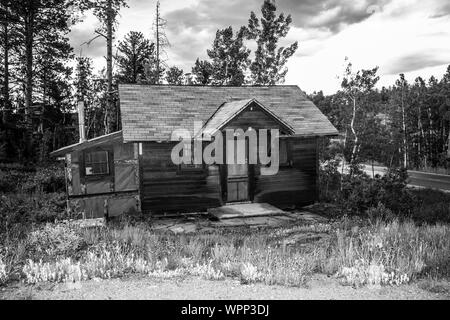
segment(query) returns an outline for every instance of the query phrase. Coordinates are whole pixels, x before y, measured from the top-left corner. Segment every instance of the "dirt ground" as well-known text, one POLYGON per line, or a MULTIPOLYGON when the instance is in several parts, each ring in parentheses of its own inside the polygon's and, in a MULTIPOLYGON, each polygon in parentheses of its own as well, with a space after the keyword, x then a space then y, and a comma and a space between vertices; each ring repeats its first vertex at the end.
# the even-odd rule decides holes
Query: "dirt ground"
POLYGON ((0 299, 35 299, 40 300, 53 299, 62 300, 66 299, 113 300, 143 299, 147 300, 158 299, 194 299, 211 299, 215 300, 226 299, 248 299, 279 300, 283 299, 306 300, 314 299, 329 300, 372 300, 376 299, 389 300, 403 299, 408 300, 450 300, 450 282, 439 286, 445 290, 424 290, 422 283, 392 287, 387 286, 356 288, 341 285, 337 279, 317 274, 305 287, 298 288, 257 284, 243 285, 237 280, 230 279, 219 281, 205 280, 195 277, 164 279, 137 276, 110 280, 92 280, 76 284, 50 284, 30 286, 18 285, 0 289, 0 299))

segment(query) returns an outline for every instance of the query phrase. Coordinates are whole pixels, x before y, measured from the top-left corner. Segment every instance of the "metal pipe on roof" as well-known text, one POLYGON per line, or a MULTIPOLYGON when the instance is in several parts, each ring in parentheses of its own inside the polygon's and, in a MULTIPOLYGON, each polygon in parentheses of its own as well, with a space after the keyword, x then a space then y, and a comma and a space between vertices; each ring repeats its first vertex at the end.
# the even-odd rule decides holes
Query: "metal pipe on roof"
POLYGON ((84 105, 84 101, 78 101, 77 105, 78 109, 79 130, 79 142, 81 143, 86 141, 85 132, 85 118, 84 105))

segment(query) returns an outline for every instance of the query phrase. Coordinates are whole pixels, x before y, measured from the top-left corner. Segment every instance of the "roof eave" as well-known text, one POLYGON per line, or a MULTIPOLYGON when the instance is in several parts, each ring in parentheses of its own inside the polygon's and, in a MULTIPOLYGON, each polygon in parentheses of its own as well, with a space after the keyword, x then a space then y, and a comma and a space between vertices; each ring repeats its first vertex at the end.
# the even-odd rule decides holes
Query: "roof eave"
POLYGON ((91 147, 103 144, 111 141, 117 138, 122 137, 122 130, 111 133, 93 138, 92 139, 81 142, 64 147, 54 151, 50 153, 50 156, 55 157, 61 156, 76 150, 82 150, 91 147))

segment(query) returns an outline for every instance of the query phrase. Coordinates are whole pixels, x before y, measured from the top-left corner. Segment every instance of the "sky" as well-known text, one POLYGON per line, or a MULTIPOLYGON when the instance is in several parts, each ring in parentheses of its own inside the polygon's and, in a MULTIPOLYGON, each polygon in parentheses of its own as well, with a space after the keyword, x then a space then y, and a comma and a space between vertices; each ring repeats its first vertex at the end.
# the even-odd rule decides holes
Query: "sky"
MULTIPOLYGON (((404 73, 408 81, 413 81, 418 76, 428 79, 431 75, 441 78, 450 63, 450 1, 444 0, 276 0, 278 13, 291 14, 293 20, 288 36, 279 43, 285 46, 298 40, 299 48, 287 64, 289 71, 286 77, 285 84, 297 85, 307 93, 321 90, 328 94, 336 92, 340 87, 346 56, 351 61, 355 70, 372 68, 378 65, 380 78, 379 87, 392 85, 400 73, 404 73)), ((163 18, 167 20, 166 33, 171 46, 167 50, 168 65, 179 67, 189 73, 197 57, 207 59, 206 50, 211 47, 217 30, 232 26, 236 30, 243 25, 247 25, 251 10, 261 17, 260 8, 264 0, 161 0, 161 13, 163 18)), ((152 24, 155 16, 156 0, 128 0, 128 7, 121 10, 116 33, 114 45, 130 31, 139 31, 152 40, 153 36, 152 24)), ((91 57, 97 70, 106 66, 105 53, 106 53, 105 40, 101 38, 94 40, 89 46, 82 44, 95 36, 94 29, 100 25, 94 16, 86 12, 83 21, 74 26, 69 36, 70 41, 76 55, 91 57)), ((253 50, 254 45, 249 42, 248 47, 253 50)))

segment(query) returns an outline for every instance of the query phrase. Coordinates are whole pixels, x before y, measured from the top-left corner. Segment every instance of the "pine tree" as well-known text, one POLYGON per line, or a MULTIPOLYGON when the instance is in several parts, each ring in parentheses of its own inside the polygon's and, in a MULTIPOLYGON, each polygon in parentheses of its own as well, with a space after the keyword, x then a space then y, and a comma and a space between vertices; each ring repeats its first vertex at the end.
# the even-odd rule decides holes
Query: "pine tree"
POLYGON ((116 60, 118 68, 118 73, 117 77, 120 82, 131 83, 136 83, 145 77, 145 67, 149 62, 151 57, 153 57, 155 53, 154 51, 155 45, 144 37, 143 33, 132 31, 125 36, 123 41, 119 41, 118 48, 119 53, 116 56, 116 60))
POLYGON ((92 135, 93 128, 96 124, 94 120, 96 120, 95 117, 96 112, 94 104, 96 92, 95 94, 94 90, 95 86, 95 82, 93 76, 92 59, 85 57, 79 57, 76 59, 77 63, 74 83, 76 100, 79 101, 83 101, 85 110, 86 136, 87 138, 91 138, 97 135, 92 135))
POLYGON ((177 85, 182 85, 184 82, 184 71, 181 69, 175 66, 174 66, 170 68, 169 69, 166 73, 166 80, 168 84, 177 85))
POLYGON ((60 61, 68 58, 71 49, 68 45, 68 39, 66 36, 70 30, 68 26, 76 20, 71 15, 72 12, 67 8, 72 4, 72 0, 25 0, 21 1, 12 1, 9 8, 12 15, 17 18, 17 31, 19 35, 18 42, 18 62, 21 66, 20 70, 24 70, 18 74, 17 78, 22 78, 24 87, 23 96, 25 116, 25 156, 30 159, 33 158, 32 141, 32 134, 34 130, 33 123, 34 110, 33 105, 39 101, 36 95, 45 93, 38 90, 39 81, 46 80, 36 74, 42 66, 37 65, 37 60, 48 52, 52 52, 53 60, 57 65, 48 67, 52 70, 60 69, 62 73, 64 71, 59 64, 60 61))
POLYGON ((0 108, 2 112, 1 124, 7 125, 10 119, 10 116, 12 112, 11 91, 11 83, 16 79, 12 79, 14 74, 14 65, 17 65, 17 48, 19 41, 19 36, 17 28, 18 21, 18 17, 11 12, 12 0, 4 0, 0 6, 0 53, 0 74, 2 75, 0 78, 0 108))
POLYGON ((245 83, 245 73, 248 67, 250 61, 249 60, 250 50, 245 47, 244 42, 244 34, 245 28, 241 28, 234 37, 232 26, 222 30, 217 30, 212 49, 207 50, 207 54, 211 60, 212 70, 212 84, 217 85, 226 85, 239 86, 245 83))
POLYGON ((107 101, 106 106, 106 114, 105 118, 106 126, 106 133, 114 132, 117 128, 118 119, 117 92, 113 87, 113 55, 112 50, 115 27, 120 9, 123 7, 128 7, 126 0, 82 0, 85 4, 84 9, 93 9, 93 13, 99 20, 102 23, 100 29, 96 30, 97 37, 101 36, 106 39, 106 79, 107 81, 106 96, 107 101))
POLYGON ((213 67, 209 61, 205 60, 200 60, 198 57, 195 63, 195 64, 192 68, 192 73, 195 77, 195 83, 205 85, 211 84, 213 72, 213 67))
POLYGON ((251 11, 251 14, 248 25, 245 29, 245 33, 248 39, 254 39, 257 43, 257 48, 254 59, 250 66, 252 77, 252 83, 258 85, 274 85, 278 83, 283 83, 288 70, 285 65, 290 57, 294 54, 298 47, 297 41, 287 47, 278 47, 279 40, 288 34, 292 20, 291 15, 286 16, 282 13, 277 17, 275 1, 265 0, 261 8, 262 18, 257 18, 255 13, 251 11))
POLYGON ((449 65, 439 84, 440 88, 440 92, 442 99, 442 101, 439 112, 441 117, 441 127, 442 147, 441 145, 442 153, 443 163, 447 164, 446 162, 450 163, 450 65, 449 65))
POLYGON ((38 145, 38 160, 42 162, 46 160, 49 151, 51 151, 56 144, 56 140, 62 137, 52 137, 55 133, 53 128, 59 125, 63 120, 62 110, 67 109, 72 102, 72 95, 69 82, 70 81, 71 69, 66 63, 72 57, 71 53, 72 49, 68 43, 64 41, 59 41, 56 37, 52 39, 54 44, 59 43, 58 47, 52 46, 48 46, 40 48, 36 48, 35 59, 35 108, 37 122, 38 126, 34 136, 35 141, 38 145))

